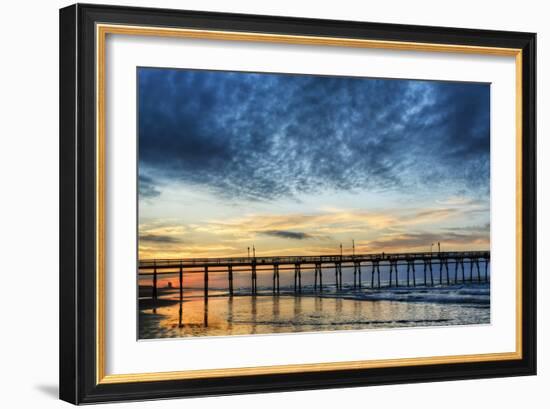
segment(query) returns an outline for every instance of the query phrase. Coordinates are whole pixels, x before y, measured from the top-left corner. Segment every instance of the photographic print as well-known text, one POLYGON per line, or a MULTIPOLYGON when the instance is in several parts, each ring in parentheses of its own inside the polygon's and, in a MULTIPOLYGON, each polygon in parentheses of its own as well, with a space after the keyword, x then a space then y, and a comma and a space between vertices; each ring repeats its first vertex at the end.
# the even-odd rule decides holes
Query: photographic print
POLYGON ((490 324, 490 83, 461 82, 138 67, 138 296, 138 339, 264 334, 490 324))

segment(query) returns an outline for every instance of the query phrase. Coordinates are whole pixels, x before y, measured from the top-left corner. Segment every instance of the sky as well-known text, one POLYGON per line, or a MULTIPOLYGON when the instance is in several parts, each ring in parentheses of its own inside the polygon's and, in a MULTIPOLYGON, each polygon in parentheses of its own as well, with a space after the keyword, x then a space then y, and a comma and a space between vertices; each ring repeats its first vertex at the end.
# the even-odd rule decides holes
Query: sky
POLYGON ((441 243, 441 251, 489 249, 490 209, 490 84, 431 81, 152 68, 138 68, 138 120, 139 258, 223 257, 246 256, 249 248, 255 248, 257 255, 293 255, 340 254, 340 243, 345 254, 351 254, 354 241, 356 253, 418 251, 430 251, 432 243, 441 243))

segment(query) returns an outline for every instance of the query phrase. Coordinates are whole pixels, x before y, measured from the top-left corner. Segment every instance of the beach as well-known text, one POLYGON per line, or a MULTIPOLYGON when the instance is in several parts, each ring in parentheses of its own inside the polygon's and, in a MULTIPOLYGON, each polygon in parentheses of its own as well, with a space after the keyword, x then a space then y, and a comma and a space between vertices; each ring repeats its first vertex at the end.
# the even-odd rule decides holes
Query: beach
POLYGON ((300 294, 295 294, 290 287, 282 289, 281 295, 273 295, 269 288, 260 288, 258 294, 252 295, 244 291, 237 291, 231 298, 225 289, 210 289, 207 303, 200 289, 185 289, 181 303, 178 290, 173 288, 161 288, 156 304, 147 295, 148 287, 140 287, 140 296, 138 312, 139 328, 139 339, 266 334, 394 328, 490 324, 490 283, 466 283, 447 286, 426 287, 422 286, 373 289, 366 288, 356 289, 346 286, 340 291, 329 285, 322 294, 316 293, 307 285, 300 294))

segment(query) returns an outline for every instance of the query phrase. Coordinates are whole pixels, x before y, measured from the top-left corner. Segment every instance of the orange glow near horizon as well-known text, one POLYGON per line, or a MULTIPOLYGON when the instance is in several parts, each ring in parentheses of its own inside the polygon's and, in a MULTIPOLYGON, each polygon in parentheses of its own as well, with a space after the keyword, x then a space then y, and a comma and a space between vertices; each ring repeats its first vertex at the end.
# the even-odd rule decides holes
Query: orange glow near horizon
POLYGON ((223 220, 216 219, 189 225, 179 225, 173 220, 158 220, 140 224, 139 259, 242 257, 252 255, 254 246, 257 257, 268 256, 339 254, 341 243, 345 254, 352 254, 352 241, 355 241, 355 253, 373 253, 422 252, 436 249, 438 241, 443 251, 489 250, 489 224, 468 225, 464 223, 471 215, 484 210, 473 205, 462 207, 440 207, 429 209, 404 209, 370 212, 362 210, 344 210, 332 209, 310 214, 254 214, 223 220))

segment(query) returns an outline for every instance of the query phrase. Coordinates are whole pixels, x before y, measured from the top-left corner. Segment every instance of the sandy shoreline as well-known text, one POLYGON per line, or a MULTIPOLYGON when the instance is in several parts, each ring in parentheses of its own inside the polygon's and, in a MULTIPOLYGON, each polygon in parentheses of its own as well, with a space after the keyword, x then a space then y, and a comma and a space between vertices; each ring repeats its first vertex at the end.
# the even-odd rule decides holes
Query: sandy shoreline
POLYGON ((146 339, 199 336, 217 336, 263 334, 390 328, 490 324, 489 285, 469 285, 444 288, 431 287, 368 289, 338 292, 327 289, 322 295, 308 290, 297 296, 292 290, 286 290, 279 295, 273 295, 271 291, 264 290, 256 295, 238 291, 231 298, 226 290, 210 290, 207 304, 202 290, 192 289, 184 290, 183 302, 179 302, 179 289, 169 288, 158 289, 159 298, 155 303, 142 291, 144 297, 139 300, 139 339, 146 339))

